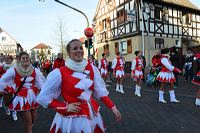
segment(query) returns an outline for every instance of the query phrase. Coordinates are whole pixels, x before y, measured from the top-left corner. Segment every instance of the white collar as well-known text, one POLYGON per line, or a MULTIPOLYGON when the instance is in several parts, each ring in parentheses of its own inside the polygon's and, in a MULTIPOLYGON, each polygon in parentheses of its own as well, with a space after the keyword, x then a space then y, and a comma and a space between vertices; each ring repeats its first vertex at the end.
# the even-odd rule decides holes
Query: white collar
POLYGON ((3 63, 3 69, 6 70, 8 70, 11 66, 12 68, 12 64, 8 64, 4 62, 3 63))
POLYGON ((80 62, 76 62, 72 60, 70 58, 65 61, 65 65, 70 69, 77 72, 83 72, 88 62, 84 59, 80 62))

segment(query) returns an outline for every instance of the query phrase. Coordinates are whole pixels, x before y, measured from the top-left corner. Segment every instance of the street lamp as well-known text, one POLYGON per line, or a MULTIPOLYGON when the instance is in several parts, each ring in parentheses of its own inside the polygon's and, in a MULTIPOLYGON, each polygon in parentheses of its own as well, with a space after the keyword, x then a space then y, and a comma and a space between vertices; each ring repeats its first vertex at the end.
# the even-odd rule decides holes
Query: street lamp
POLYGON ((145 11, 147 16, 147 39, 148 53, 148 66, 150 69, 150 45, 151 45, 149 41, 150 41, 149 38, 149 28, 150 22, 149 24, 150 20, 149 22, 150 17, 150 13, 151 11, 149 7, 146 7, 145 11))
POLYGON ((150 67, 150 50, 149 35, 149 26, 150 22, 149 24, 150 20, 149 22, 150 16, 151 11, 148 4, 148 6, 143 5, 143 0, 141 0, 141 2, 142 8, 141 6, 142 14, 142 48, 143 52, 142 50, 143 54, 144 57, 145 53, 145 46, 144 42, 145 44, 144 37, 144 25, 143 21, 144 23, 143 17, 143 13, 145 13, 147 17, 147 43, 146 43, 148 50, 148 67, 150 67))
POLYGON ((85 18, 87 22, 87 27, 89 27, 89 21, 87 16, 86 15, 86 14, 79 10, 73 7, 68 5, 65 3, 58 0, 54 0, 57 2, 63 5, 68 7, 69 8, 73 9, 73 10, 78 12, 82 14, 85 18))
MULTIPOLYGON (((89 21, 87 16, 86 15, 86 14, 79 10, 69 5, 68 5, 65 3, 59 0, 55 0, 55 2, 59 2, 58 3, 63 5, 77 12, 78 12, 84 16, 87 22, 87 29, 89 26, 89 21)), ((88 59, 90 54, 90 49, 88 47, 88 59)), ((44 2, 46 0, 39 0, 40 2, 44 2)))

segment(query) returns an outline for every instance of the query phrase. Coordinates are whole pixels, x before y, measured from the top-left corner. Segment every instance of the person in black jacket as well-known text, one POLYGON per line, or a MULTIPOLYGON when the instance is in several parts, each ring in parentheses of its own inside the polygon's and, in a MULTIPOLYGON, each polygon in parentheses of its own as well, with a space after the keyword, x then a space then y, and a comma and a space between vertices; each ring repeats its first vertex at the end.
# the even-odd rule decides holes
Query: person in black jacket
POLYGON ((145 56, 140 57, 143 59, 143 66, 142 70, 143 74, 143 78, 142 81, 145 82, 145 73, 146 61, 145 56))
MULTIPOLYGON (((181 70, 182 69, 180 63, 180 59, 178 54, 178 50, 177 52, 176 47, 172 47, 170 50, 170 53, 171 57, 170 55, 170 60, 172 64, 172 65, 181 70)), ((178 86, 178 80, 179 78, 178 77, 179 73, 177 72, 173 72, 174 75, 176 79, 176 82, 174 84, 174 88, 177 88, 178 86)))
POLYGON ((190 81, 193 79, 192 68, 193 61, 194 55, 190 48, 189 47, 186 51, 185 58, 185 62, 184 66, 185 70, 185 81, 191 80, 190 81))

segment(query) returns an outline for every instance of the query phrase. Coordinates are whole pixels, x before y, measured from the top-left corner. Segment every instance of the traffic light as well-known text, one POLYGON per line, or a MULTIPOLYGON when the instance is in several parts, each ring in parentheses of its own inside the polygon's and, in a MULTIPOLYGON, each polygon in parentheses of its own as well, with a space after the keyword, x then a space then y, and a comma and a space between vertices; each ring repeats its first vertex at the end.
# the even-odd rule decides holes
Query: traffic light
POLYGON ((91 49, 93 47, 93 43, 91 37, 89 40, 89 48, 91 49))
POLYGON ((85 47, 88 48, 88 44, 90 49, 93 47, 93 43, 91 37, 89 40, 85 40, 85 47))
POLYGON ((88 40, 85 40, 85 47, 88 48, 88 40))

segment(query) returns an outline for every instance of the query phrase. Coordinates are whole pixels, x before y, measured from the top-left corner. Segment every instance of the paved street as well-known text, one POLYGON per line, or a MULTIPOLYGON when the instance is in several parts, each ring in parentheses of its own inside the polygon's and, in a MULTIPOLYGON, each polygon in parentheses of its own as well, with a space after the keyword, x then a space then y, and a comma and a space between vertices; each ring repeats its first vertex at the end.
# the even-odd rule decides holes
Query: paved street
MULTIPOLYGON (((115 102, 122 114, 122 121, 119 123, 115 122, 114 118, 111 112, 106 107, 102 105, 101 112, 107 127, 107 133, 200 133, 200 125, 199 127, 200 119, 200 107, 196 107, 194 104, 195 98, 195 92, 198 86, 196 86, 190 83, 185 83, 181 81, 180 83, 182 87, 176 88, 177 98, 182 102, 179 104, 174 104, 170 103, 164 104, 159 103, 157 99, 158 97, 158 87, 154 88, 149 88, 144 84, 142 94, 142 98, 135 97, 132 89, 133 83, 128 77, 125 81, 125 94, 116 93, 114 90, 115 86, 111 81, 107 83, 110 92, 110 96, 114 102, 115 102)), ((53 117, 54 113, 50 110, 45 110, 41 107, 39 110, 37 123, 33 126, 33 133, 48 133, 53 117)), ((0 114, 0 133, 22 133, 22 121, 19 119, 17 122, 13 122, 10 117, 7 117, 1 109, 0 114)), ((169 101, 168 93, 165 92, 166 100, 169 101)))

